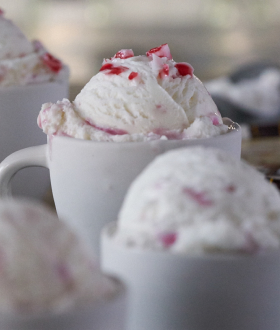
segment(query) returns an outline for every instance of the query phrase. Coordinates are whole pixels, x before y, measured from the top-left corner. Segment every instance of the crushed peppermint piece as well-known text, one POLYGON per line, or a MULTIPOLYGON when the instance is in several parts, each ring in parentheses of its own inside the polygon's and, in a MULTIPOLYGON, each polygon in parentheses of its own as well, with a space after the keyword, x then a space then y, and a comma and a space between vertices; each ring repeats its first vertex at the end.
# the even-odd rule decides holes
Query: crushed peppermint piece
POLYGON ((185 62, 180 62, 182 63, 178 63, 174 66, 177 68, 179 75, 183 76, 190 75, 192 78, 193 74, 193 70, 194 71, 193 67, 189 64, 185 62))
POLYGON ((152 56, 152 54, 158 55, 156 56, 163 58, 161 57, 166 57, 167 59, 172 60, 172 56, 168 45, 167 43, 162 45, 161 46, 150 49, 146 54, 148 57, 152 56))
POLYGON ((123 49, 119 51, 114 55, 113 59, 114 58, 127 59, 127 58, 134 57, 134 51, 133 53, 132 49, 123 49))
POLYGON ((60 71, 62 68, 62 62, 49 53, 45 53, 42 57, 43 63, 52 71, 56 73, 60 72, 60 71))

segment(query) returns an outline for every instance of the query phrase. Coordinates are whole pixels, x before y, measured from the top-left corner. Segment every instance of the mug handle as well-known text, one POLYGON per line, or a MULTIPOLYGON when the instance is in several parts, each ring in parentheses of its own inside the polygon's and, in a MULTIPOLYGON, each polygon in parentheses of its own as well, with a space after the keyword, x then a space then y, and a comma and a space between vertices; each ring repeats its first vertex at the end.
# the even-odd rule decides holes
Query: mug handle
POLYGON ((30 147, 17 151, 13 153, 4 159, 0 164, 0 197, 11 197, 11 181, 14 175, 20 170, 27 167, 42 167, 49 168, 48 164, 47 155, 47 144, 43 145, 30 147))

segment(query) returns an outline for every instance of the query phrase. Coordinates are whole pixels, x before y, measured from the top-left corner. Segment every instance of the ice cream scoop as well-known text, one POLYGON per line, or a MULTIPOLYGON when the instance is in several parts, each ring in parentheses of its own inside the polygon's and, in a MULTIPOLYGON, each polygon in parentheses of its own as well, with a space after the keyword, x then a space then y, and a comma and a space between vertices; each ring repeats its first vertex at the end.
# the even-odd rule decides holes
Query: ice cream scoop
POLYGON ((67 80, 69 74, 67 66, 62 63, 62 61, 50 54, 39 41, 29 41, 19 28, 10 20, 5 17, 3 10, 0 10, 0 87, 19 86, 46 82, 67 80))
POLYGON ((253 253, 280 248, 280 197, 276 186, 268 182, 263 175, 254 168, 243 161, 234 159, 222 151, 212 148, 195 147, 173 150, 159 156, 137 177, 130 187, 118 216, 118 223, 115 238, 120 244, 130 247, 158 250, 166 250, 177 253, 198 255, 208 253, 253 253))
POLYGON ((54 213, 42 205, 29 202, 2 199, 0 203, 0 314, 28 315, 64 312, 96 301, 108 299, 117 293, 118 287, 114 281, 102 274, 91 250, 78 235, 62 221, 58 220, 54 213))
POLYGON ((54 103, 44 103, 38 117, 38 124, 46 134, 64 135, 87 140, 124 142, 129 141, 143 141, 159 139, 177 139, 205 138, 222 134, 227 132, 227 126, 223 124, 221 116, 211 97, 199 79, 194 75, 192 66, 186 62, 177 63, 173 60, 168 45, 164 44, 159 47, 151 49, 145 55, 135 56, 131 49, 122 49, 111 58, 104 60, 100 70, 84 87, 72 103, 67 99, 54 103))

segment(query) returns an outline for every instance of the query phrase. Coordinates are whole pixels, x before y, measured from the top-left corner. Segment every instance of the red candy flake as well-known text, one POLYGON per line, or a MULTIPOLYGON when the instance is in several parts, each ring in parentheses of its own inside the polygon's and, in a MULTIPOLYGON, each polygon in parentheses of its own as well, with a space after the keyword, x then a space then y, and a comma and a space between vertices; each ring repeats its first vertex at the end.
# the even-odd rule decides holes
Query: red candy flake
POLYGON ((192 78, 193 74, 193 70, 194 71, 193 67, 190 64, 183 62, 179 63, 178 63, 174 66, 177 68, 179 75, 183 76, 190 75, 192 78))
POLYGON ((62 69, 62 65, 61 61, 56 58, 49 53, 45 53, 42 57, 43 62, 47 67, 48 65, 49 69, 55 73, 57 73, 62 69))
POLYGON ((113 64, 111 63, 106 63, 103 65, 102 66, 99 71, 102 71, 111 69, 113 66, 113 64))
POLYGON ((168 232, 166 233, 161 233, 159 234, 159 238, 162 243, 165 247, 169 247, 175 243, 177 239, 177 233, 175 232, 168 232))
POLYGON ((108 72, 104 72, 109 75, 114 75, 112 74, 118 75, 122 73, 123 72, 127 71, 130 68, 123 66, 115 66, 111 63, 105 63, 100 69, 100 71, 103 71, 108 70, 108 72))
POLYGON ((148 57, 152 56, 153 53, 159 57, 165 57, 170 60, 172 59, 172 56, 168 45, 167 43, 162 45, 161 46, 150 49, 146 54, 148 57))
POLYGON ((119 51, 114 55, 113 59, 114 58, 127 59, 127 58, 134 57, 134 53, 133 53, 132 49, 123 49, 119 51))
POLYGON ((213 205, 213 201, 207 196, 205 192, 198 192, 191 188, 189 188, 185 187, 184 189, 183 187, 183 193, 187 194, 190 198, 200 205, 203 206, 211 206, 213 205))
POLYGON ((128 77, 129 80, 132 80, 138 76, 138 73, 136 72, 131 72, 129 76, 128 77))
POLYGON ((3 9, 0 8, 0 15, 4 15, 4 13, 5 13, 3 9))

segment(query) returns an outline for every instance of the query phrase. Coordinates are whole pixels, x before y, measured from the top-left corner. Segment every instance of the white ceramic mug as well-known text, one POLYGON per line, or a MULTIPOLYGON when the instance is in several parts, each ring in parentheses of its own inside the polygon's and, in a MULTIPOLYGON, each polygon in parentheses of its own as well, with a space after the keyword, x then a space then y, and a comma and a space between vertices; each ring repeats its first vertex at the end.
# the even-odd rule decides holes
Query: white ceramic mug
POLYGON ((49 168, 52 190, 56 208, 59 217, 65 220, 88 239, 98 254, 99 248, 100 232, 104 225, 115 220, 129 185, 140 172, 158 155, 168 150, 186 146, 200 145, 216 147, 228 152, 239 160, 241 152, 241 130, 238 124, 233 123, 227 120, 230 128, 229 132, 223 135, 207 139, 162 141, 118 143, 96 142, 60 136, 54 136, 48 139, 48 145, 24 149, 14 153, 5 159, 0 165, 0 196, 7 196, 9 192, 9 184, 14 174, 22 168, 30 166, 43 166, 49 168))
MULTIPOLYGON (((34 85, 5 87, 0 89, 0 162, 12 153, 20 149, 45 143, 46 138, 37 124, 37 117, 41 108, 42 104, 49 101, 54 102, 68 96, 68 81, 63 82, 54 82, 42 83, 34 85)), ((12 183, 12 188, 15 195, 42 199, 45 193, 50 187, 49 173, 46 169, 38 168, 34 170, 25 169, 16 175, 12 183)))
POLYGON ((280 252, 276 251, 270 254, 251 256, 232 254, 205 255, 199 257, 175 254, 169 252, 135 249, 123 246, 115 242, 112 238, 116 229, 116 223, 111 223, 105 227, 102 233, 102 267, 103 271, 118 277, 126 283, 129 292, 128 301, 128 330, 135 330, 269 330, 280 330, 280 324, 280 252))
POLYGON ((119 280, 118 283, 119 288, 117 294, 109 299, 97 301, 79 308, 77 307, 65 312, 54 314, 45 314, 29 316, 19 315, 12 315, 0 314, 0 329, 3 330, 123 330, 127 329, 126 327, 127 295, 127 291, 124 285, 119 280))

